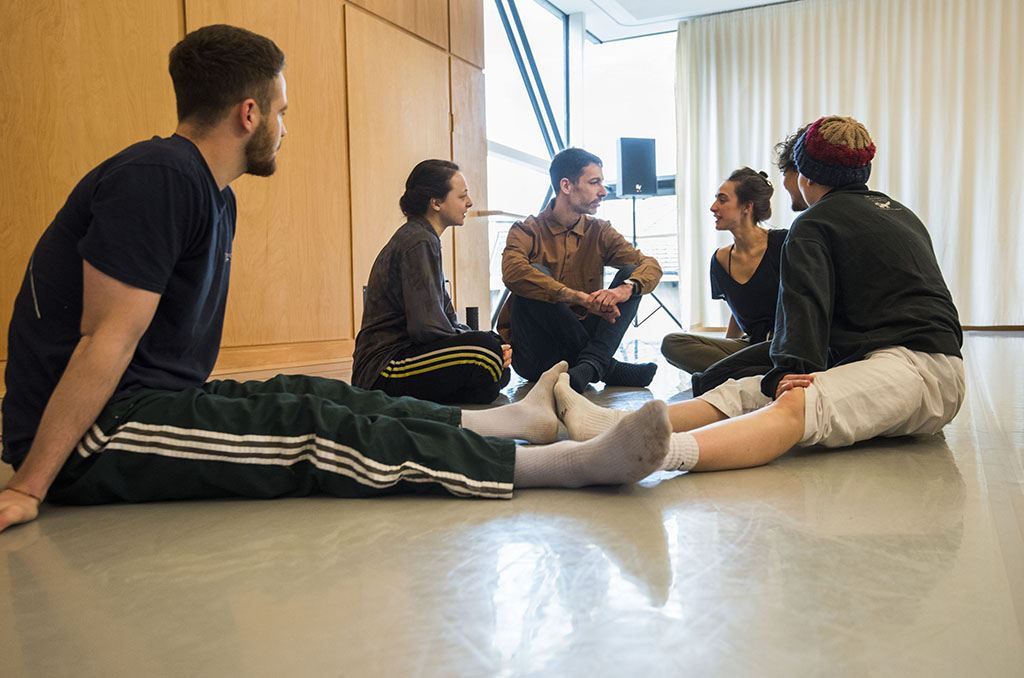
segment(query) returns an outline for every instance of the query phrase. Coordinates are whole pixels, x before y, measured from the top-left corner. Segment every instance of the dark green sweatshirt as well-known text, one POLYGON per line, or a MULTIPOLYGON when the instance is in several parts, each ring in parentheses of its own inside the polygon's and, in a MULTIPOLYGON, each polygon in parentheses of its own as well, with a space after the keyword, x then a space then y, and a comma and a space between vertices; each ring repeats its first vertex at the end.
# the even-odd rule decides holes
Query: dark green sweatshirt
POLYGON ((779 382, 786 374, 806 374, 863 359, 869 352, 899 345, 915 351, 961 356, 962 334, 956 309, 937 263, 925 225, 907 208, 883 194, 860 184, 834 188, 795 220, 782 250, 780 289, 771 354, 775 367, 762 379, 762 393, 773 398, 779 382))

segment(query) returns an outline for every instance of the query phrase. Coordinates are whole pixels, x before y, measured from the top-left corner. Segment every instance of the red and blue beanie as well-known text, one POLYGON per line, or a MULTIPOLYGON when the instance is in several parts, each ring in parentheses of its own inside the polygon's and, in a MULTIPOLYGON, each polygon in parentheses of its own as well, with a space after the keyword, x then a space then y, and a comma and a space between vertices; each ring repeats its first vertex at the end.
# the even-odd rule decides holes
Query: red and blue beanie
POLYGON ((876 149, 865 127, 851 117, 830 116, 821 118, 811 124, 794 146, 793 157, 799 173, 816 183, 826 186, 835 187, 858 183, 866 183, 870 175, 871 165, 876 149))

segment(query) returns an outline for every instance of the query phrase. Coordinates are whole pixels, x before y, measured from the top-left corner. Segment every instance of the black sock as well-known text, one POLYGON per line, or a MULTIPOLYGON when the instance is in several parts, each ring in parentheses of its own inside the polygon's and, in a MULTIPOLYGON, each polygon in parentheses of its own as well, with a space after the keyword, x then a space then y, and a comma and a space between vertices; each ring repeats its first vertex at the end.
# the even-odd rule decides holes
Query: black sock
POLYGON ((693 397, 696 397, 700 395, 704 392, 702 385, 703 372, 695 372, 691 374, 691 388, 693 397))
POLYGON ((589 384, 597 380, 597 370, 590 362, 580 362, 568 370, 571 388, 578 393, 582 393, 589 384))
POLYGON ((653 379, 657 369, 657 363, 643 363, 633 364, 613 360, 605 375, 604 381, 607 385, 616 386, 645 387, 649 385, 653 379))

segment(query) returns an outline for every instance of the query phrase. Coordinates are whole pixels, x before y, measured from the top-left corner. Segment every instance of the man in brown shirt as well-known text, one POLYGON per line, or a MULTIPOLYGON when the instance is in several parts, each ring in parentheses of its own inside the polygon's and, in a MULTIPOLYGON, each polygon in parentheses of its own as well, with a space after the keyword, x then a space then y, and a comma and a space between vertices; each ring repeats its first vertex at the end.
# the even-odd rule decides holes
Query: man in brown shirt
POLYGON ((569 363, 570 382, 575 390, 582 392, 590 382, 603 381, 609 385, 648 386, 658 366, 654 363, 630 364, 617 361, 613 357, 644 293, 652 292, 663 274, 658 262, 632 246, 609 222, 592 217, 606 194, 600 158, 579 148, 569 148, 554 157, 549 171, 556 196, 544 211, 512 226, 502 258, 503 281, 512 294, 499 320, 499 331, 513 346, 512 364, 517 373, 529 380, 536 380, 542 372, 563 359, 569 363), (609 288, 603 290, 604 266, 614 266, 620 270, 609 288))

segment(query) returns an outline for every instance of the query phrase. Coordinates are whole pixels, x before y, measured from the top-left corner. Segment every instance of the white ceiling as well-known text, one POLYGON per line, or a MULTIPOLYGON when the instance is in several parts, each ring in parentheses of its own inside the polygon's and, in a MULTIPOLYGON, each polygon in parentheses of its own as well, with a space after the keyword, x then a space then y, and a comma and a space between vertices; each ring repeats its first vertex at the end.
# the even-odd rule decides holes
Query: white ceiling
POLYGON ((549 4, 566 13, 583 13, 586 17, 586 30, 599 41, 616 40, 676 30, 679 21, 691 17, 771 4, 786 0, 546 0, 549 4))

